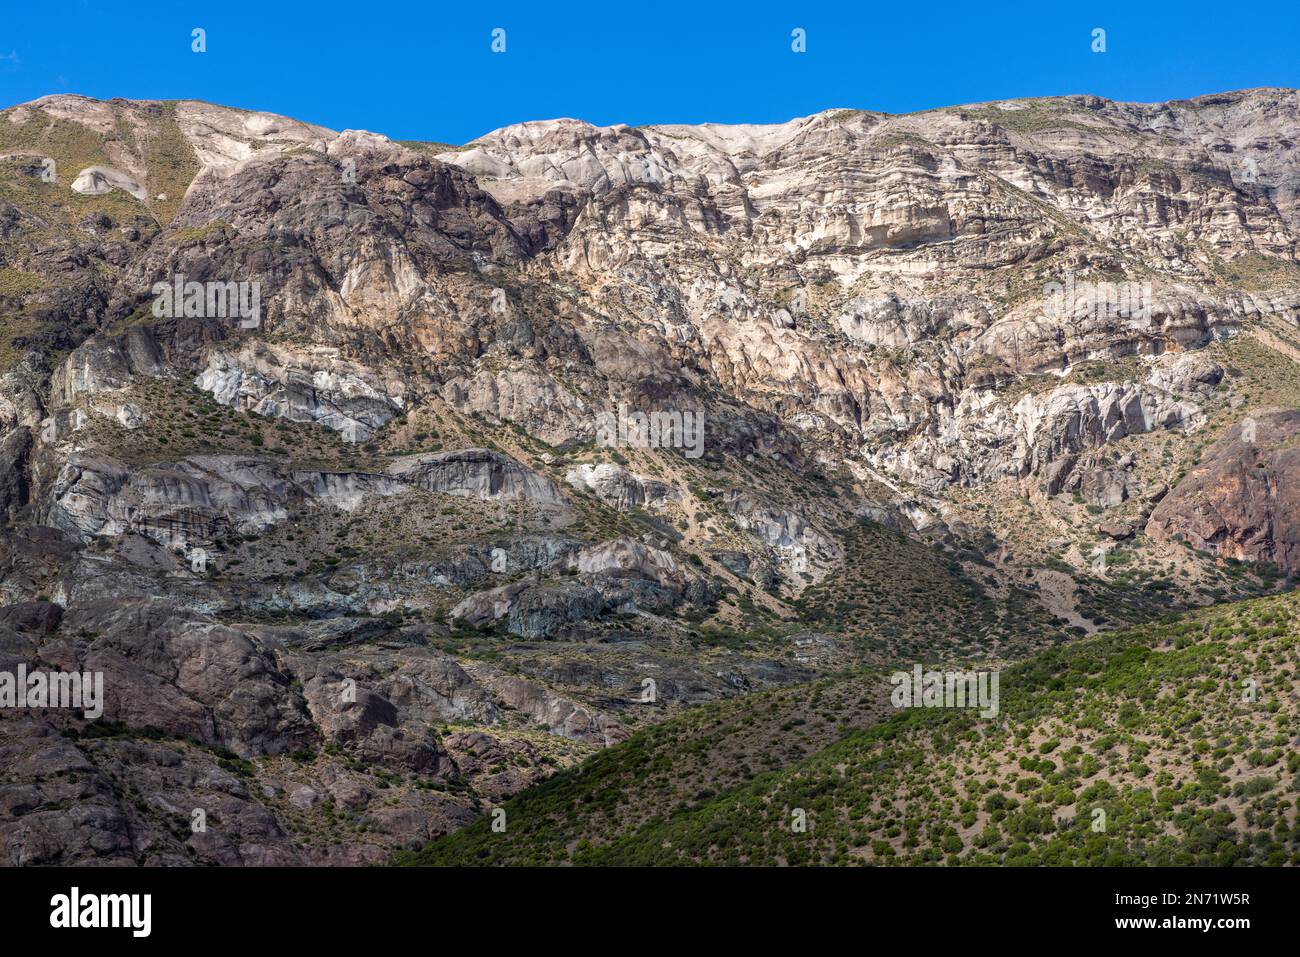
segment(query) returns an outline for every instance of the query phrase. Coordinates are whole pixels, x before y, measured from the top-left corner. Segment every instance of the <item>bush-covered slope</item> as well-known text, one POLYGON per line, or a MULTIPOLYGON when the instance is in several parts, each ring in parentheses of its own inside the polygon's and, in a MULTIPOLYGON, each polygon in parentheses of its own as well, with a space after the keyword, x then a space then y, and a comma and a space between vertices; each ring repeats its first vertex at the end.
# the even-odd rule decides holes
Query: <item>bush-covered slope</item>
MULTIPOLYGON (((735 735, 763 733, 764 702, 753 699, 725 704, 736 716, 729 724, 696 712, 640 735, 505 805, 507 829, 493 833, 489 818, 400 859, 399 863, 758 864, 1095 864, 1208 865, 1300 863, 1300 835, 1295 806, 1300 780, 1296 699, 1300 597, 1292 593, 1207 610, 1051 649, 1001 674, 1001 713, 987 720, 971 710, 916 709, 899 712, 783 768, 764 770, 740 784, 734 772, 712 794, 685 794, 680 785, 693 752, 711 754, 715 766, 727 767, 726 748, 735 735), (806 832, 791 827, 797 808, 806 814, 806 832), (755 721, 741 719, 745 708, 754 708, 755 721)), ((886 676, 862 677, 861 697, 839 695, 829 700, 852 709, 883 694, 886 676)), ((787 689, 765 701, 789 703, 796 689, 787 689)))

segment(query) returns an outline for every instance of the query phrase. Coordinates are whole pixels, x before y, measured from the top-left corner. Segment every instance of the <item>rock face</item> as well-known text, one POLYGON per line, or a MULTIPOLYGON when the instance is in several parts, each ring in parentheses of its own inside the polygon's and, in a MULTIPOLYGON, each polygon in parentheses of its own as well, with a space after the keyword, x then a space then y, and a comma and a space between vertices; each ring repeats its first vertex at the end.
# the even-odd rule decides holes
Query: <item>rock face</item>
POLYGON ((489 501, 524 502, 541 506, 563 507, 564 501, 554 484, 505 455, 482 449, 397 459, 385 475, 288 470, 263 460, 228 456, 204 456, 138 470, 111 460, 85 460, 75 457, 66 464, 50 488, 46 523, 82 537, 117 536, 133 531, 170 546, 212 542, 232 532, 252 535, 287 519, 293 511, 306 507, 329 507, 351 512, 368 497, 392 497, 412 488, 489 501))
POLYGON ((592 428, 590 409, 582 398, 573 394, 551 377, 531 369, 522 368, 493 373, 485 370, 476 375, 455 377, 442 384, 439 394, 450 406, 463 413, 484 415, 493 421, 510 422, 522 427, 531 435, 554 445, 591 436, 592 428))
POLYGON ((1106 508, 1117 507, 1133 496, 1134 478, 1124 465, 1111 465, 1096 456, 1087 456, 1082 461, 1073 455, 1056 461, 1048 473, 1044 491, 1050 496, 1063 491, 1077 493, 1085 503, 1106 508))
POLYGON ((119 338, 93 336, 72 352, 51 377, 51 397, 55 404, 72 405, 84 396, 94 397, 101 393, 122 390, 139 377, 155 377, 163 371, 163 358, 156 340, 148 330, 135 328, 119 338))
POLYGON ((1247 423, 1240 423, 1205 452, 1201 463, 1155 506, 1146 527, 1147 534, 1158 540, 1180 538, 1194 547, 1242 560, 1271 561, 1290 572, 1300 568, 1300 472, 1300 412, 1288 411, 1256 416, 1247 423))
POLYGON ((291 510, 307 505, 326 505, 348 511, 368 495, 387 496, 401 493, 404 484, 388 476, 287 471, 260 460, 221 456, 196 458, 139 470, 108 460, 71 460, 60 473, 50 490, 47 524, 81 536, 119 536, 129 531, 139 533, 167 545, 207 544, 233 531, 246 534, 260 532, 288 518, 291 510))
POLYGON ((669 610, 683 603, 704 606, 716 599, 717 587, 704 577, 687 571, 667 552, 633 540, 619 539, 568 553, 562 566, 578 578, 551 582, 520 582, 470 595, 450 611, 449 618, 480 628, 505 618, 508 632, 526 638, 552 638, 569 628, 574 623, 593 619, 612 611, 627 613, 654 610, 669 610))
POLYGON ((389 474, 399 480, 431 491, 464 497, 511 502, 524 502, 545 506, 562 506, 565 502, 554 483, 530 470, 508 456, 483 449, 468 449, 459 451, 409 457, 397 460, 389 467, 389 474))
POLYGON ((566 482, 574 488, 590 490, 603 502, 621 511, 639 507, 655 507, 680 498, 680 493, 670 484, 636 475, 623 467, 610 463, 595 464, 585 464, 570 470, 566 475, 566 482))
POLYGON ((446 782, 467 774, 501 797, 538 780, 537 771, 522 771, 538 758, 482 732, 442 743, 429 730, 439 720, 495 721, 502 706, 537 713, 535 720, 570 739, 604 746, 624 736, 616 720, 563 699, 538 684, 487 674, 473 678, 448 657, 416 646, 397 654, 363 647, 350 655, 305 655, 292 628, 234 629, 159 600, 132 602, 113 599, 76 605, 60 616, 57 605, 34 602, 0 608, 0 670, 12 671, 18 665, 102 674, 103 716, 99 725, 67 710, 6 709, 0 716, 0 753, 6 760, 0 786, 0 846, 7 864, 252 864, 373 863, 384 859, 386 845, 421 842, 473 818, 470 810, 435 791, 375 790, 371 776, 333 754, 446 782), (290 808, 310 810, 327 801, 372 819, 373 838, 303 846, 281 823, 290 808), (124 779, 140 789, 141 800, 132 800, 119 785, 124 779), (207 830, 191 830, 194 810, 203 810, 207 830), (323 750, 310 764, 284 756, 323 750), (516 769, 504 774, 497 767, 508 760, 516 769))
POLYGON ((315 732, 300 704, 281 691, 292 680, 266 648, 235 629, 201 621, 160 601, 127 606, 108 600, 70 608, 62 621, 67 635, 90 634, 97 636, 81 646, 67 638, 43 643, 40 656, 65 671, 104 673, 106 719, 138 727, 160 728, 176 736, 221 746, 245 758, 260 754, 281 754, 301 748, 315 739, 315 732))
POLYGON ((0 514, 12 521, 15 511, 27 502, 28 496, 27 461, 32 445, 31 432, 24 427, 8 431, 0 440, 0 514))
POLYGON ((478 665, 471 668, 475 678, 489 688, 508 707, 528 714, 536 721, 564 737, 596 744, 606 747, 625 739, 629 734, 612 716, 594 711, 572 701, 550 694, 536 684, 517 677, 497 674, 485 666, 478 665))
POLYGON ((1197 355, 1155 359, 1148 377, 1142 382, 1123 381, 1088 385, 1065 385, 1024 396, 1013 404, 999 401, 995 395, 970 393, 947 421, 903 444, 865 452, 869 461, 882 470, 906 477, 933 492, 951 484, 976 485, 998 478, 1043 475, 1051 485, 1062 479, 1059 465, 1049 477, 1048 467, 1080 452, 1113 443, 1128 436, 1163 430, 1193 431, 1205 422, 1201 407, 1205 386, 1213 387, 1222 377, 1223 369, 1197 355))
POLYGON ((400 380, 384 381, 365 367, 343 361, 329 350, 312 350, 304 354, 258 341, 244 345, 238 353, 212 352, 207 366, 194 381, 197 388, 211 393, 218 403, 260 415, 319 424, 340 433, 349 442, 363 442, 402 411, 404 388, 400 380))
POLYGON ((810 580, 818 580, 840 556, 840 548, 831 537, 808 522, 806 518, 796 512, 759 499, 749 493, 734 491, 726 494, 724 501, 729 513, 734 517, 739 528, 749 533, 760 543, 771 548, 779 561, 794 575, 807 575, 810 580))
POLYGON ((87 168, 80 173, 71 185, 72 191, 85 195, 104 195, 118 188, 129 193, 137 199, 144 199, 148 196, 144 188, 125 173, 111 168, 95 166, 87 168))

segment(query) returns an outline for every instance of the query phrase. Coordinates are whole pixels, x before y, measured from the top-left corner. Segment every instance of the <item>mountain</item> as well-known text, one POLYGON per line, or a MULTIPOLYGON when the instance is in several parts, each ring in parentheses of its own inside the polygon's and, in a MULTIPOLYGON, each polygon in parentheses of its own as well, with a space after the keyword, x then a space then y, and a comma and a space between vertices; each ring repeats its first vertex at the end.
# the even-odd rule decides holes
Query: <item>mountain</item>
POLYGON ((1201 613, 1197 609, 1289 591, 1300 568, 1292 506, 1300 353, 1300 92, 1261 88, 1148 106, 1081 96, 997 102, 900 115, 838 109, 776 125, 600 127, 569 119, 517 124, 461 146, 408 142, 201 103, 47 97, 0 112, 0 666, 103 675, 103 716, 64 709, 0 709, 0 846, 8 863, 370 863, 435 842, 520 793, 616 764, 661 739, 703 755, 723 727, 741 726, 744 774, 711 764, 693 795, 649 796, 617 833, 652 834, 669 808, 702 812, 814 757, 887 732, 888 700, 854 682, 918 663, 1037 670, 1065 660, 1082 637, 1201 613))

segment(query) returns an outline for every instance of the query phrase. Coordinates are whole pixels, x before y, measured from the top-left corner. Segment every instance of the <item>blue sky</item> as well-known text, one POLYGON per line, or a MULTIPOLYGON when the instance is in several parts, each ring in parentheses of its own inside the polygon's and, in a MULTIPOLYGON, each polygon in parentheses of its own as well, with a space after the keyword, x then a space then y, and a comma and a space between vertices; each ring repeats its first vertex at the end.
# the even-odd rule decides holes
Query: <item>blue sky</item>
POLYGON ((0 0, 0 107, 56 92, 135 98, 192 98, 285 114, 331 127, 370 129, 396 138, 462 142, 514 121, 570 116, 598 123, 773 122, 833 107, 908 111, 998 98, 1081 93, 1149 102, 1254 86, 1300 87, 1300 0, 1241 3, 1005 3, 751 2, 734 11, 730 4, 695 2, 520 3, 293 0, 200 2, 63 0, 54 4, 0 0), (191 29, 206 30, 207 53, 191 52, 191 29), (807 52, 791 52, 791 30, 806 30, 807 52), (1093 28, 1106 30, 1106 53, 1091 52, 1093 28), (505 29, 506 53, 491 52, 494 28, 505 29))

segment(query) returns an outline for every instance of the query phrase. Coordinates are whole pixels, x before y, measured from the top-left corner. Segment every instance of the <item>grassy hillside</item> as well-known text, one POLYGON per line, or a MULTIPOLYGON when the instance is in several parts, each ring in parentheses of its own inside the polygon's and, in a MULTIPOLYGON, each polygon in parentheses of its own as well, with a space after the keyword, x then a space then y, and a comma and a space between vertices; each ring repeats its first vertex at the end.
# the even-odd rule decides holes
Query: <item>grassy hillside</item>
POLYGON ((968 864, 1211 865, 1300 863, 1297 677, 1300 596, 1291 593, 1206 610, 1050 649, 1001 673, 1001 713, 988 720, 969 710, 917 709, 895 712, 881 723, 849 730, 888 689, 885 674, 861 675, 699 710, 644 732, 506 804, 507 830, 494 834, 487 819, 397 860, 403 864, 544 863, 619 864, 968 864), (800 709, 819 715, 818 738, 842 738, 790 763, 778 751, 802 727, 765 720, 774 709, 778 717, 800 709), (737 764, 728 751, 741 738, 767 760, 737 764), (807 830, 798 834, 791 826, 796 808, 806 814, 807 830))
POLYGON ((594 840, 604 841, 632 833, 682 809, 707 806, 715 796, 750 782, 755 776, 790 765, 822 751, 828 745, 883 718, 889 711, 880 676, 858 673, 721 701, 636 733, 627 742, 595 754, 573 773, 562 773, 530 791, 528 799, 506 803, 508 841, 491 832, 488 817, 458 836, 456 842, 442 841, 414 854, 401 853, 399 863, 450 863, 537 864, 568 860, 573 854, 587 855, 594 840))

